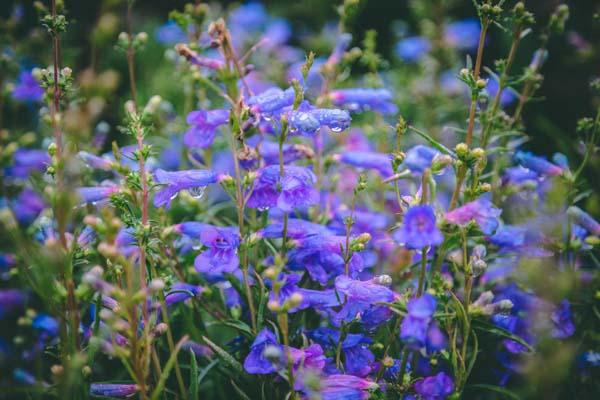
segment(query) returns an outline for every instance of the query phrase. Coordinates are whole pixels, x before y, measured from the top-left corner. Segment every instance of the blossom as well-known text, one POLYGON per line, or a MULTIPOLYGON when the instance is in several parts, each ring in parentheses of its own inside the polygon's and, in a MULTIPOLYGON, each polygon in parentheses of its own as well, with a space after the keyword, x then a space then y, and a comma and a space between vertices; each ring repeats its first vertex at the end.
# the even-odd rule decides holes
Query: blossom
POLYGON ((408 63, 415 63, 419 61, 428 53, 431 48, 431 43, 427 38, 419 36, 414 36, 412 37, 408 37, 404 39, 397 43, 396 48, 396 54, 404 61, 408 63))
POLYGON ((489 235, 495 231, 499 225, 498 217, 499 217, 502 211, 493 205, 489 200, 482 199, 478 199, 446 213, 445 218, 448 222, 458 225, 465 225, 474 220, 484 234, 489 235))
POLYGON ((79 197, 83 203, 90 203, 94 204, 108 199, 111 195, 119 191, 119 188, 116 186, 94 186, 92 187, 82 187, 77 189, 76 191, 79 197))
POLYGON ((324 368, 326 361, 323 350, 319 344, 312 344, 303 349, 298 349, 291 347, 284 348, 288 353, 292 361, 294 371, 297 371, 301 368, 306 368, 315 371, 320 371, 324 368))
POLYGON ((217 181, 217 176, 214 172, 207 170, 186 170, 170 172, 159 169, 155 171, 154 176, 155 182, 165 186, 154 195, 154 207, 160 207, 167 206, 169 209, 171 200, 173 200, 181 190, 189 190, 194 191, 194 195, 199 192, 200 197, 206 186, 217 181))
POLYGON ((200 242, 208 248, 198 255, 194 262, 195 267, 198 272, 212 274, 233 273, 238 269, 239 263, 237 252, 240 242, 239 232, 237 227, 218 227, 210 225, 206 225, 200 234, 200 242))
POLYGON ((514 156, 514 160, 524 167, 529 169, 541 175, 551 176, 555 176, 559 175, 563 172, 562 168, 552 163, 541 157, 533 155, 532 153, 528 152, 517 151, 514 156))
POLYGON ((387 177, 393 174, 391 155, 382 153, 366 151, 348 151, 336 156, 340 161, 347 164, 362 168, 371 169, 376 171, 383 177, 387 177))
POLYGON ((378 384, 372 381, 351 375, 335 374, 334 374, 321 378, 320 384, 320 388, 318 392, 322 400, 364 400, 370 397, 368 391, 378 388, 378 384))
POLYGON ((346 129, 350 126, 351 118, 347 110, 333 109, 326 109, 318 108, 308 109, 305 107, 304 109, 300 108, 289 112, 288 121, 290 133, 294 134, 298 133, 308 135, 312 135, 319 130, 322 126, 326 126, 334 132, 340 132, 346 129))
POLYGON ((428 246, 436 246, 443 242, 443 236, 436 224, 436 219, 433 208, 427 205, 411 206, 404 215, 404 220, 400 228, 394 232, 394 239, 408 248, 413 249, 421 249, 428 246))
POLYGON ((165 301, 167 305, 171 305, 178 302, 184 301, 190 298, 195 297, 201 294, 203 290, 202 286, 193 285, 185 283, 174 283, 171 288, 165 295, 165 301))
POLYGON ((44 93, 44 89, 40 85, 31 72, 27 71, 22 71, 19 75, 17 82, 16 82, 12 92, 12 96, 15 100, 23 102, 37 102, 41 101, 44 93))
POLYGON ((39 331, 43 336, 53 338, 59 335, 59 325, 58 321, 54 318, 48 315, 44 314, 39 314, 33 319, 31 327, 39 331))
POLYGON ((165 45, 172 45, 178 43, 187 41, 187 35, 185 31, 174 21, 169 21, 156 29, 155 33, 155 37, 158 42, 165 45))
POLYGON ((272 115, 280 111, 285 107, 293 105, 295 94, 294 89, 291 87, 284 91, 278 88, 272 88, 258 95, 250 97, 246 102, 252 112, 258 114, 262 114, 265 119, 270 119, 272 115))
POLYGON ((187 340, 182 346, 182 350, 184 350, 193 352, 196 357, 212 357, 214 353, 210 347, 200 344, 191 340, 187 340))
POLYGON ((92 168, 107 170, 107 171, 111 169, 113 165, 113 161, 108 157, 100 157, 85 151, 80 151, 77 155, 85 164, 92 168))
POLYGON ((410 348, 417 350, 426 347, 429 353, 441 350, 446 347, 447 343, 445 336, 440 330, 437 324, 433 319, 437 301, 432 295, 425 293, 420 297, 410 300, 407 305, 407 314, 402 321, 400 329, 400 339, 410 348))
POLYGON ((356 88, 344 89, 334 90, 330 92, 330 97, 334 105, 340 107, 344 107, 354 112, 371 110, 386 114, 395 114, 397 111, 397 107, 393 102, 393 98, 392 94, 388 89, 356 88))
POLYGON ((414 383, 414 390, 420 395, 423 400, 442 400, 448 397, 453 392, 454 386, 452 378, 443 372, 441 372, 436 375, 427 377, 414 383))
POLYGON ((36 192, 29 188, 25 188, 21 192, 13 202, 12 201, 11 208, 17 221, 23 225, 28 225, 33 222, 44 209, 45 205, 43 198, 36 192))
POLYGON ((41 150, 20 148, 15 151, 13 155, 13 161, 11 166, 6 168, 5 175, 16 179, 25 179, 33 172, 44 172, 51 161, 47 151, 41 150))
MULTIPOLYGON (((310 147, 299 144, 289 144, 285 143, 282 147, 284 165, 303 158, 311 158, 314 156, 314 152, 310 147)), ((258 152, 267 165, 278 164, 279 162, 279 144, 272 141, 265 141, 267 140, 261 142, 258 148, 258 152)))
POLYGON ((334 318, 334 322, 338 323, 342 321, 349 322, 356 318, 362 319, 365 314, 368 315, 376 310, 387 310, 381 317, 373 321, 367 320, 369 327, 375 326, 391 317, 392 313, 387 306, 376 304, 379 303, 388 303, 394 301, 394 293, 387 287, 379 283, 381 279, 376 278, 366 281, 354 280, 346 276, 342 275, 335 278, 335 287, 338 293, 344 296, 347 300, 342 308, 334 318))
POLYGON ((313 205, 318 201, 318 192, 312 187, 316 182, 316 177, 310 170, 304 167, 292 166, 284 166, 283 171, 283 177, 280 177, 279 165, 271 165, 258 170, 258 175, 253 184, 253 188, 248 199, 247 206, 251 208, 267 209, 273 207, 277 207, 285 212, 290 212, 295 208, 313 205))
POLYGON ((552 331, 552 336, 556 338, 563 339, 570 337, 574 334, 575 330, 575 326, 573 322, 571 313, 570 304, 568 300, 562 300, 551 315, 551 319, 554 325, 554 329, 552 331))
MULTIPOLYGON (((517 96, 508 88, 504 88, 500 96, 500 105, 504 107, 508 106, 517 100, 517 96)), ((496 78, 492 76, 492 77, 487 80, 486 88, 485 89, 488 93, 491 98, 495 98, 499 89, 499 84, 496 78)))
POLYGON ((248 374, 269 374, 277 371, 277 366, 265 356, 264 352, 267 347, 272 346, 280 347, 275 336, 268 328, 264 328, 256 337, 250 348, 250 352, 244 361, 244 368, 248 374))
POLYGON ((447 25, 444 34, 444 39, 452 46, 462 50, 474 50, 478 45, 481 28, 479 20, 474 18, 465 19, 453 22, 447 25))
POLYGON ((439 153, 438 151, 430 147, 422 145, 416 145, 407 151, 406 156, 403 162, 403 165, 408 168, 411 172, 422 173, 425 169, 430 168, 434 159, 439 153))
POLYGON ((184 139, 184 143, 186 146, 198 148, 207 148, 213 143, 215 135, 216 129, 220 126, 228 123, 230 114, 229 110, 223 109, 217 109, 213 110, 201 110, 190 112, 187 117, 187 122, 191 127, 185 132, 184 139))
MULTIPOLYGON (((332 233, 328 228, 322 225, 301 219, 289 218, 287 222, 287 237, 293 239, 300 239, 317 235, 327 235, 332 233)), ((284 225, 283 222, 278 221, 270 224, 258 232, 258 236, 266 238, 281 238, 283 235, 283 229, 284 225)))
POLYGON ((352 41, 352 35, 348 33, 343 33, 338 36, 332 52, 327 60, 324 65, 325 68, 331 68, 340 63, 344 54, 344 53, 349 46, 352 41))
POLYGON ((100 383, 92 383, 90 386, 90 395, 94 396, 98 396, 118 398, 124 398, 131 397, 137 393, 139 389, 136 384, 122 384, 100 383))
POLYGON ((574 222, 582 227, 586 230, 593 235, 600 236, 600 224, 590 215, 579 208, 575 206, 571 206, 568 210, 568 215, 572 218, 574 222))
POLYGON ((17 289, 0 289, 0 318, 9 313, 15 310, 18 310, 23 308, 26 302, 27 298, 26 294, 22 291, 17 289))
MULTIPOLYGON (((369 346, 373 341, 367 336, 360 334, 347 333, 342 341, 341 346, 344 356, 344 369, 347 374, 358 376, 365 377, 375 369, 375 355, 370 351, 369 346)), ((323 346, 329 349, 336 349, 340 340, 340 331, 329 328, 321 327, 307 333, 309 337, 323 346)))

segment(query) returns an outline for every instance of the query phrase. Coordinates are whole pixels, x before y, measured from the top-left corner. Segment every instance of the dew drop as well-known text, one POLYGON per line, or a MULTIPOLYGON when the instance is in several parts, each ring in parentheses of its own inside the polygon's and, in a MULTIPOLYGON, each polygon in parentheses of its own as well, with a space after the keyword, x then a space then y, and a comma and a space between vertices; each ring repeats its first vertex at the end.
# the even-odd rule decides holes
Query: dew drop
POLYGON ((190 188, 187 190, 191 197, 196 198, 194 199, 199 199, 203 197, 205 192, 205 186, 200 186, 198 187, 194 187, 190 188))

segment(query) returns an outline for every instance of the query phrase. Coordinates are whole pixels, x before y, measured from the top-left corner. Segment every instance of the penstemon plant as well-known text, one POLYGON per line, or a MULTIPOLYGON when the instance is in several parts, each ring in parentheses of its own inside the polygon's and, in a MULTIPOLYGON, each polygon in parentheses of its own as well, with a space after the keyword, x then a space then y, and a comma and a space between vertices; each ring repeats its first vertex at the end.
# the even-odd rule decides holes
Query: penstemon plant
MULTIPOLYGON (((351 34, 366 1, 346 0, 336 8, 340 21, 319 34, 292 35, 292 26, 254 2, 226 10, 196 1, 171 12, 154 37, 136 30, 143 5, 132 0, 106 1, 91 33, 89 68, 79 71, 65 63, 74 59, 65 41, 73 24, 62 0, 33 4, 49 40, 48 68, 25 68, 19 57, 37 57, 18 47, 19 27, 28 6, 18 5, 7 20, 1 36, 9 39, 0 59, 0 153, 1 170, 0 317, 5 327, 0 334, 0 390, 10 398, 263 399, 399 399, 594 398, 600 394, 599 275, 600 224, 583 208, 597 198, 582 175, 594 163, 600 131, 600 113, 578 121, 580 161, 556 153, 551 160, 527 150, 528 130, 523 118, 542 83, 542 71, 553 41, 564 33, 570 9, 561 3, 548 15, 535 16, 523 1, 473 0, 472 19, 451 21, 452 1, 411 1, 409 11, 419 22, 420 35, 405 35, 395 46, 396 59, 388 60, 378 53, 378 31, 368 30, 360 42, 351 34), (506 55, 491 64, 488 52, 491 33, 509 39, 506 55), (6 110, 23 112, 40 124, 7 115, 6 110), (537 48, 523 69, 519 61, 531 46, 537 48), (124 66, 122 77, 103 60, 124 66), (117 33, 121 18, 127 31, 117 33)), ((600 83, 593 79, 589 88, 597 95, 600 83)))

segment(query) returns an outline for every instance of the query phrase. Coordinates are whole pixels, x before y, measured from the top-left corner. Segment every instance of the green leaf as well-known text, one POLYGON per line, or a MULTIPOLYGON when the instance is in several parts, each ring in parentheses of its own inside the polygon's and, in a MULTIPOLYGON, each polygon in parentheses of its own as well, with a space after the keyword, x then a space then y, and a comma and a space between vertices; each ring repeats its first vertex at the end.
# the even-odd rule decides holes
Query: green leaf
POLYGON ((245 374, 242 365, 225 350, 217 345, 205 336, 202 336, 203 341, 216 353, 218 357, 224 361, 226 365, 232 368, 237 372, 241 374, 245 374))
POLYGON ((535 349, 523 339, 520 337, 515 335, 509 331, 503 328, 494 325, 488 322, 480 320, 473 320, 472 322, 473 328, 485 332, 508 339, 512 340, 520 344, 526 348, 531 353, 535 352, 535 349))
POLYGON ((182 345, 188 340, 188 335, 182 337, 175 347, 168 360, 164 368, 156 386, 151 396, 151 400, 157 400, 162 393, 167 380, 171 370, 175 365, 177 361, 177 356, 180 350, 182 345))
POLYGON ((409 124, 409 129, 416 133, 423 138, 432 146, 438 150, 443 153, 451 156, 456 159, 457 155, 451 150, 435 139, 428 134, 410 125, 409 124))
POLYGON ((475 384, 467 386, 466 390, 473 389, 482 389, 494 392, 502 395, 507 398, 516 400, 520 400, 519 396, 513 392, 505 388, 498 386, 486 384, 475 384))
POLYGON ((230 380, 230 382, 235 390, 243 400, 251 400, 251 398, 240 388, 239 388, 233 380, 230 380))
POLYGON ((236 330, 250 338, 254 336, 251 329, 247 324, 242 321, 236 320, 224 320, 222 321, 216 321, 210 324, 211 325, 223 325, 236 329, 236 330))
POLYGON ((212 368, 216 366, 219 362, 219 361, 220 360, 216 359, 212 361, 204 368, 202 370, 198 376, 197 380, 197 384, 200 385, 200 384, 204 378, 212 368))
POLYGON ((190 386, 189 393, 190 399, 194 400, 198 400, 198 376, 199 374, 197 361, 194 352, 190 349, 191 366, 190 373, 190 386))

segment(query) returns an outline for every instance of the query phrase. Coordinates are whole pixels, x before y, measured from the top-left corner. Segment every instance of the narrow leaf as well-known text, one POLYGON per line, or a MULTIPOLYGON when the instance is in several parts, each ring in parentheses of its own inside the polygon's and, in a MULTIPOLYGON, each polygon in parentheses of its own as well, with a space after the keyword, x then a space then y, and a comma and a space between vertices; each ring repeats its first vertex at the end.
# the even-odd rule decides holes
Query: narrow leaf
POLYGON ((157 400, 163 391, 170 372, 175 365, 177 360, 177 356, 180 350, 182 345, 188 340, 188 335, 182 337, 175 347, 168 360, 164 368, 156 386, 151 396, 151 400, 157 400))

